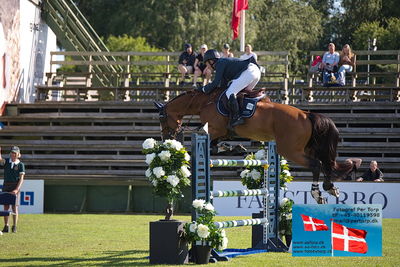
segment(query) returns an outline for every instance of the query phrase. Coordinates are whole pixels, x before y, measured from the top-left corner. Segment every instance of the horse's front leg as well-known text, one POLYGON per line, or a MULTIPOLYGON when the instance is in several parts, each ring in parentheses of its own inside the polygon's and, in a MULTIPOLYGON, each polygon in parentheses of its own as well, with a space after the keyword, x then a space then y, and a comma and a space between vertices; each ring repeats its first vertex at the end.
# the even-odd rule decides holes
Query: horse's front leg
POLYGON ((340 193, 339 188, 334 186, 334 185, 330 179, 328 178, 330 177, 325 177, 323 184, 323 189, 329 193, 331 195, 337 198, 339 197, 340 193))
POLYGON ((309 158, 309 166, 312 172, 313 176, 313 181, 311 189, 311 193, 312 197, 316 200, 318 204, 325 204, 327 203, 325 198, 322 197, 321 192, 319 189, 319 179, 321 168, 322 165, 320 161, 316 159, 309 158))

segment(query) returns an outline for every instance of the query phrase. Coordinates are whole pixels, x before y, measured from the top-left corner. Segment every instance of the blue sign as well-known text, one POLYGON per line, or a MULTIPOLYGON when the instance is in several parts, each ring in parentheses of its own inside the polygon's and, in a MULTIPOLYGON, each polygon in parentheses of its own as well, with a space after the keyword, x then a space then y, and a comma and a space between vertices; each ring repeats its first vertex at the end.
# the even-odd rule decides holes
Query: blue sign
POLYGON ((382 205, 378 204, 369 205, 365 204, 355 205, 328 204, 324 205, 293 205, 292 218, 293 222, 292 227, 292 256, 333 256, 382 256, 382 205))

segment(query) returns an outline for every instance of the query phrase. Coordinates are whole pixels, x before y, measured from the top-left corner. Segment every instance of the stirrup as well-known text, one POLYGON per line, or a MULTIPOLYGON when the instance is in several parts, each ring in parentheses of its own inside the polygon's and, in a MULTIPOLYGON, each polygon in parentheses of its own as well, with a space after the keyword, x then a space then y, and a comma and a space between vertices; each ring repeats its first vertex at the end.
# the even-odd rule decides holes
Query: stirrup
POLYGON ((244 119, 241 117, 238 118, 232 121, 230 125, 231 125, 231 128, 235 127, 244 123, 244 119))

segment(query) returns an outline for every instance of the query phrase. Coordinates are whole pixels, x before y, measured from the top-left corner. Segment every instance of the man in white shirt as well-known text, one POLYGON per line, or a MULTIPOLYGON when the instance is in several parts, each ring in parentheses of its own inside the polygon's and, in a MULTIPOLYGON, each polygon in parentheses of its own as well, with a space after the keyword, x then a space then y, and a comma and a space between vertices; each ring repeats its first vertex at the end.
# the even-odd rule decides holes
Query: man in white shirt
POLYGON ((340 56, 338 52, 335 51, 335 46, 333 43, 329 43, 328 47, 329 51, 324 53, 321 65, 321 67, 323 70, 323 83, 326 84, 331 80, 332 83, 332 81, 336 81, 336 77, 333 72, 337 72, 338 66, 340 60, 340 56))

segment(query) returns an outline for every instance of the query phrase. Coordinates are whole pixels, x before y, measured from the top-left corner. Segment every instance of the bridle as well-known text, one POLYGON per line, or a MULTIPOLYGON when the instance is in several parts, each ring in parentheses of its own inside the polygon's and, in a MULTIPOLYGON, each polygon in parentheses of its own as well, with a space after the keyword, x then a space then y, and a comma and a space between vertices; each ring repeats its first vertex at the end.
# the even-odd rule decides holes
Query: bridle
MULTIPOLYGON (((194 115, 192 115, 186 123, 186 126, 184 126, 182 121, 178 123, 178 125, 176 129, 171 128, 168 124, 168 114, 166 110, 168 103, 164 105, 159 109, 159 118, 162 129, 161 130, 164 139, 164 136, 169 136, 169 138, 175 139, 179 139, 179 137, 183 136, 183 131, 191 128, 188 125, 192 119, 194 115)), ((184 114, 186 114, 186 112, 191 105, 196 95, 195 91, 191 98, 183 113, 184 114)), ((194 91, 189 91, 177 96, 169 101, 171 102, 179 97, 186 95, 194 91)))

